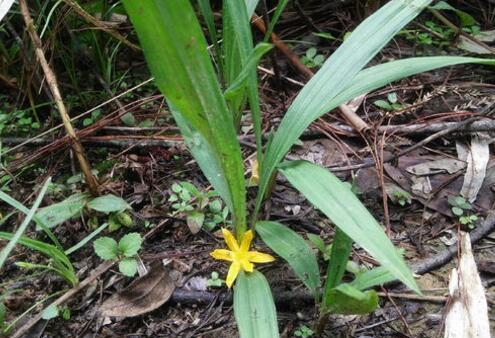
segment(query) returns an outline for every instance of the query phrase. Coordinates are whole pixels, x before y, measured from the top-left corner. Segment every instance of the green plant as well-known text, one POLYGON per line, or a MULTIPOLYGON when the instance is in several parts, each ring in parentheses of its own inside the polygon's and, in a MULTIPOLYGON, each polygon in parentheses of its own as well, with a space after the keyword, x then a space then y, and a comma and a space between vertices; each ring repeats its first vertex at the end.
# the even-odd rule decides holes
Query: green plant
POLYGON ((227 207, 222 205, 222 201, 216 197, 220 196, 215 191, 202 191, 192 184, 188 182, 182 182, 178 183, 174 183, 171 188, 172 192, 168 200, 175 211, 186 216, 187 224, 193 234, 197 233, 203 228, 209 231, 213 230, 217 225, 230 223, 227 219, 229 211, 227 207))
POLYGON ((263 144, 259 99, 257 88, 256 64, 269 47, 262 43, 254 47, 249 21, 258 1, 225 1, 223 5, 222 49, 216 34, 206 0, 200 6, 209 27, 211 41, 216 41, 215 67, 208 52, 205 37, 189 1, 183 0, 173 2, 156 0, 143 2, 124 0, 124 5, 136 31, 149 67, 159 88, 165 95, 170 109, 192 154, 206 177, 230 210, 235 239, 224 231, 225 239, 230 250, 218 249, 213 252, 215 257, 232 262, 226 282, 230 286, 235 275, 234 296, 234 312, 241 338, 279 338, 275 307, 269 285, 263 274, 254 268, 253 263, 269 262, 268 257, 248 252, 252 232, 248 230, 246 188, 242 156, 237 136, 244 107, 249 105, 257 149, 256 156, 259 166, 259 184, 254 207, 249 224, 269 247, 288 262, 296 274, 312 293, 320 307, 320 327, 324 325, 327 313, 367 313, 375 309, 378 303, 376 291, 366 289, 383 282, 388 278, 398 279, 415 291, 420 292, 411 272, 378 223, 348 187, 326 169, 303 161, 281 163, 286 154, 308 126, 320 116, 359 95, 376 89, 396 80, 421 72, 462 63, 495 64, 494 60, 458 57, 434 57, 399 60, 363 69, 382 48, 431 1, 427 0, 395 0, 389 2, 359 25, 343 43, 325 62, 315 75, 300 92, 267 142, 263 144), (315 206, 334 222, 336 230, 328 266, 325 285, 321 289, 321 278, 315 254, 301 236, 278 222, 258 221, 262 203, 268 197, 277 170, 315 206), (370 283, 346 283, 342 282, 353 242, 371 254, 382 265, 368 273, 381 272, 380 278, 367 279, 370 283))
POLYGON ((325 59, 323 54, 317 54, 317 49, 313 47, 310 47, 306 52, 301 59, 304 65, 305 65, 310 68, 319 67, 323 64, 325 59))
POLYGON ((465 213, 472 209, 472 206, 461 196, 449 196, 448 201, 449 205, 451 206, 451 210, 454 215, 458 217, 459 222, 463 225, 467 225, 470 229, 474 228, 478 219, 478 215, 468 215, 465 213))
POLYGON ((207 286, 210 287, 221 287, 225 282, 225 281, 219 278, 219 273, 215 271, 214 271, 212 272, 211 273, 211 279, 210 277, 207 281, 207 286))
POLYGON ((394 91, 393 93, 389 93, 387 96, 387 100, 377 100, 373 102, 375 106, 390 111, 403 109, 405 107, 400 103, 398 101, 397 95, 394 91))
POLYGON ((121 238, 118 243, 113 239, 109 237, 101 237, 94 241, 94 249, 96 254, 101 258, 105 260, 113 260, 115 259, 119 261, 119 271, 126 276, 131 277, 135 275, 137 271, 137 264, 136 256, 141 247, 142 239, 139 233, 129 233, 121 238))
POLYGON ((394 192, 394 196, 396 200, 399 205, 404 206, 407 204, 411 204, 411 200, 412 196, 408 192, 400 190, 401 191, 398 191, 394 192))
POLYGON ((311 337, 314 333, 315 332, 308 327, 304 325, 300 325, 299 328, 294 331, 294 336, 298 337, 305 338, 311 337))
POLYGON ((94 123, 101 117, 102 113, 101 114, 101 109, 97 109, 93 111, 89 117, 84 118, 82 123, 84 127, 86 127, 94 123))

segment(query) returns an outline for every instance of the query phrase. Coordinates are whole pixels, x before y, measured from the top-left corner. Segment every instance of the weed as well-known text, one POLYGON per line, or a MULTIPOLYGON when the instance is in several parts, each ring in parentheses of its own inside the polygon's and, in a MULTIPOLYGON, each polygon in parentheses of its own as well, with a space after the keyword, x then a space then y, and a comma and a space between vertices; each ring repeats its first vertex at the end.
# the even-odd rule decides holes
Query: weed
POLYGON ((124 276, 132 277, 136 274, 138 262, 137 264, 136 256, 141 247, 142 239, 139 233, 129 233, 121 238, 118 243, 113 239, 109 237, 99 237, 94 243, 94 251, 99 257, 105 260, 119 260, 119 270, 124 276))
POLYGON ((404 108, 404 107, 405 106, 398 102, 398 98, 396 93, 392 92, 387 95, 387 100, 377 100, 373 102, 375 106, 390 111, 396 110, 400 110, 404 108))
POLYGON ((213 271, 212 273, 211 271, 211 276, 207 281, 207 286, 210 287, 221 287, 225 282, 225 281, 219 278, 219 273, 215 271, 213 271))
POLYGON ((323 54, 317 54, 317 49, 313 47, 310 47, 306 52, 301 59, 304 65, 305 65, 310 68, 321 67, 323 64, 325 59, 323 54))
POLYGON ((314 333, 315 332, 305 325, 300 325, 299 328, 294 331, 294 335, 295 337, 306 338, 313 336, 314 333))
POLYGON ((405 191, 400 190, 402 191, 398 191, 394 192, 394 195, 398 204, 402 206, 404 206, 407 204, 411 204, 411 201, 412 195, 405 191))
POLYGON ((470 215, 466 214, 473 207, 461 196, 449 196, 448 201, 449 205, 451 206, 451 210, 454 215, 457 216, 460 224, 468 226, 470 229, 474 229, 478 220, 478 216, 474 214, 470 215))

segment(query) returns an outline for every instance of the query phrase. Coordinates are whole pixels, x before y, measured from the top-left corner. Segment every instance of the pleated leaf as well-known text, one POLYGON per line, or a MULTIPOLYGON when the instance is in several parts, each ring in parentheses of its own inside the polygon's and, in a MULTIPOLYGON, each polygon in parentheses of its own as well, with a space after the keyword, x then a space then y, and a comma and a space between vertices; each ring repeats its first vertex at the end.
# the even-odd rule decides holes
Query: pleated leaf
POLYGON ((322 67, 300 92, 288 110, 279 127, 271 143, 267 148, 265 157, 261 171, 260 183, 256 206, 255 216, 259 209, 272 175, 275 171, 278 164, 307 127, 317 118, 328 111, 327 106, 328 102, 353 83, 353 79, 372 58, 392 39, 395 34, 419 14, 423 8, 429 4, 432 0, 394 0, 389 2, 361 23, 344 42, 327 60, 322 67))
POLYGON ((207 50, 206 41, 193 9, 189 1, 162 1, 158 0, 142 1, 125 0, 124 5, 137 33, 149 67, 159 88, 173 106, 195 130, 203 136, 217 155, 222 170, 217 175, 224 176, 230 197, 234 222, 240 230, 244 232, 246 211, 245 202, 245 186, 241 154, 232 117, 228 109, 207 50))
POLYGON ((256 224, 256 231, 267 245, 276 253, 287 261, 297 275, 310 291, 317 300, 319 296, 320 278, 318 265, 316 256, 306 241, 297 233, 284 225, 277 222, 265 221, 261 221, 256 224))
POLYGON ((234 313, 238 327, 240 338, 278 338, 279 334, 277 321, 276 310, 269 284, 263 274, 255 270, 251 273, 246 273, 242 270, 237 278, 234 290, 234 313))
POLYGON ((328 170, 311 163, 303 161, 294 161, 282 164, 280 170, 293 186, 303 194, 312 204, 326 215, 331 221, 360 246, 367 251, 385 268, 415 292, 420 292, 410 270, 379 224, 349 188, 328 170))

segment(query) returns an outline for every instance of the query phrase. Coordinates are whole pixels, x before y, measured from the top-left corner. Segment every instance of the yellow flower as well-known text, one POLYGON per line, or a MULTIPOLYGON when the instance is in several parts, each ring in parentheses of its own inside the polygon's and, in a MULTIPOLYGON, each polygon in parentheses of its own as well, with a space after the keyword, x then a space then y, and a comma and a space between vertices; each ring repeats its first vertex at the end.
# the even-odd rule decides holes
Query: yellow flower
POLYGON ((265 263, 273 261, 275 259, 271 255, 254 251, 248 251, 254 235, 251 229, 244 234, 240 245, 229 230, 223 228, 222 231, 225 242, 230 250, 222 249, 216 249, 209 255, 218 260, 223 260, 232 262, 227 275, 226 281, 226 285, 230 288, 241 269, 247 272, 252 272, 254 267, 253 263, 265 263))

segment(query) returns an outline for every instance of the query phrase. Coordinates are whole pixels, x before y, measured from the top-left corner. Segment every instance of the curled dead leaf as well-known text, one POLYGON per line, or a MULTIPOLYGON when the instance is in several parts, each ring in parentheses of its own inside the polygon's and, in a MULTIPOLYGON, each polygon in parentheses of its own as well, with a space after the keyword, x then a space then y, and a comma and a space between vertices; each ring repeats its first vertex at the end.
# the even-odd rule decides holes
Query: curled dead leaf
POLYGON ((119 292, 113 295, 104 302, 100 309, 101 315, 105 317, 134 317, 155 310, 166 302, 171 296, 175 288, 175 284, 168 271, 160 262, 151 266, 149 273, 136 279, 125 288, 119 292))

